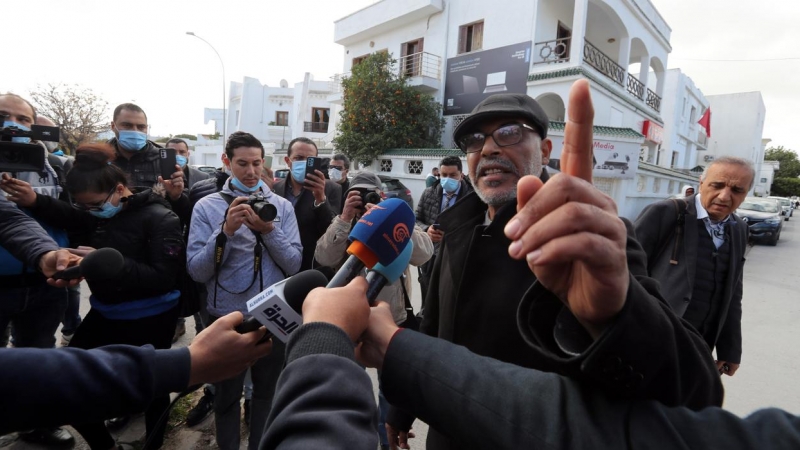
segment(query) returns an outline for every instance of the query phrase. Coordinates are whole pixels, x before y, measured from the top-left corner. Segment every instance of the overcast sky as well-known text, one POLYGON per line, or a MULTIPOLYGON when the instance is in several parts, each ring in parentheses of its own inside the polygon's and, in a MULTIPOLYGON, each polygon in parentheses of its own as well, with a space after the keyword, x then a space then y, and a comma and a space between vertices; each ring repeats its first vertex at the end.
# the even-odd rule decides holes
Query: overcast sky
MULTIPOLYGON (((17 8, 16 20, 5 14, 0 34, 6 44, 0 66, 0 92, 11 91, 25 96, 40 83, 76 83, 93 88, 113 105, 133 100, 147 111, 154 135, 211 132, 214 126, 203 124, 203 107, 221 107, 222 99, 221 71, 217 57, 205 43, 184 33, 190 30, 212 43, 224 58, 227 80, 240 81, 245 75, 275 87, 284 78, 292 85, 310 71, 319 81, 343 70, 343 48, 333 43, 333 21, 374 2, 370 0, 237 0, 219 1, 197 0, 191 2, 141 0, 136 2, 59 0, 48 1, 32 0, 17 8)), ((767 109, 764 137, 773 139, 772 145, 782 145, 800 151, 800 136, 796 134, 800 91, 797 82, 800 60, 761 62, 701 62, 688 59, 754 59, 800 57, 800 2, 793 0, 762 0, 757 3, 741 0, 651 0, 672 28, 670 68, 682 68, 706 95, 753 91, 762 91, 767 109)))

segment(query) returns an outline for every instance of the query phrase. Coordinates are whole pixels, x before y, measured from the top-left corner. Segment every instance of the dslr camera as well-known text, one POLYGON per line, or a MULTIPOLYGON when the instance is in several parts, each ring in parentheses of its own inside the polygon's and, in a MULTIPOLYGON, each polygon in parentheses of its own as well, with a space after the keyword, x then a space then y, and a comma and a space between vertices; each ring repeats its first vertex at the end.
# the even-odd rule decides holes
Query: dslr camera
POLYGON ((40 145, 18 142, 19 138, 42 141, 58 142, 60 133, 59 128, 39 125, 32 125, 31 130, 27 131, 13 126, 0 128, 0 172, 43 172, 45 164, 45 151, 40 145))
POLYGON ((354 189, 360 194, 360 198, 362 203, 362 209, 365 208, 368 203, 375 204, 379 204, 382 200, 381 195, 373 190, 365 189, 357 188, 359 189, 354 189))
POLYGON ((245 204, 249 205, 262 221, 267 222, 273 221, 277 215, 277 208, 273 205, 261 194, 256 194, 248 197, 248 198, 245 204))

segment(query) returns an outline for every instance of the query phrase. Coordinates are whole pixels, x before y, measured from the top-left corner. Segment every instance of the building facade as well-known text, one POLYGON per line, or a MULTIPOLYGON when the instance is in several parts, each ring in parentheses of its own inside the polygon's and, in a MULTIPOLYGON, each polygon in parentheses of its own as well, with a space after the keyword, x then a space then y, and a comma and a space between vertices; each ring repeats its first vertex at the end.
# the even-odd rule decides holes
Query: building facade
MULTIPOLYGON (((536 0, 525 2, 464 0, 457 2, 437 0, 383 0, 335 21, 334 41, 344 47, 343 73, 332 78, 330 102, 341 105, 341 80, 361 59, 374 52, 387 51, 398 61, 397 70, 412 86, 442 102, 446 121, 442 143, 453 148, 452 131, 477 103, 496 92, 523 92, 539 101, 556 127, 552 131, 555 151, 559 151, 561 139, 557 129, 567 116, 568 93, 573 81, 582 78, 590 79, 595 113, 595 184, 614 198, 626 216, 635 216, 647 202, 677 193, 681 184, 696 180, 695 176, 666 167, 653 169, 663 136, 662 101, 666 84, 666 68, 671 30, 649 0, 536 0)), ((390 171, 405 177, 412 183, 430 171, 424 159, 402 159, 390 171), (409 161, 423 161, 422 174, 417 174, 418 168, 409 161)), ((558 170, 558 154, 551 164, 558 170)), ((376 162, 378 170, 387 167, 376 162)))
POLYGON ((662 102, 662 115, 665 121, 663 141, 654 157, 650 158, 647 162, 663 167, 667 167, 675 169, 694 169, 698 164, 698 159, 706 164, 705 157, 707 153, 708 143, 707 129, 698 123, 709 106, 709 102, 690 78, 679 69, 667 70, 664 98, 662 102))

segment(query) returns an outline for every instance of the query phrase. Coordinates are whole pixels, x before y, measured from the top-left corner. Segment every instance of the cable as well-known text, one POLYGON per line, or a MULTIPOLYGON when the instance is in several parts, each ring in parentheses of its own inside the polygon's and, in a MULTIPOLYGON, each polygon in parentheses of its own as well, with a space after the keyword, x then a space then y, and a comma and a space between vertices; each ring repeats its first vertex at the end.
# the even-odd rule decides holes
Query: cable
POLYGON ((703 59, 681 58, 671 58, 671 60, 689 61, 700 62, 766 62, 779 61, 800 60, 800 57, 789 57, 787 58, 777 58, 755 59, 703 59))

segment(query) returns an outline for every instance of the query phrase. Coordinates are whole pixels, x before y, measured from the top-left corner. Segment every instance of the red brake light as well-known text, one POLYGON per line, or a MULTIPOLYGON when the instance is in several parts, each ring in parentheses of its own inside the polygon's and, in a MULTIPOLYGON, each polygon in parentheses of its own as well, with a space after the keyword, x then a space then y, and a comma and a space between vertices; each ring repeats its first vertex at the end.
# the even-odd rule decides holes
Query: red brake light
POLYGON ((406 195, 410 196, 411 194, 411 193, 410 189, 406 189, 406 195))

